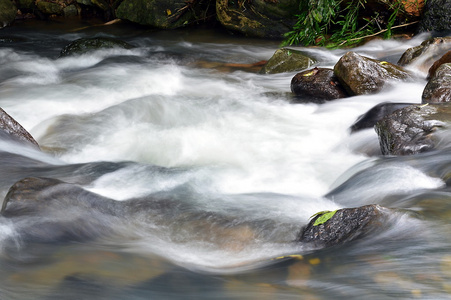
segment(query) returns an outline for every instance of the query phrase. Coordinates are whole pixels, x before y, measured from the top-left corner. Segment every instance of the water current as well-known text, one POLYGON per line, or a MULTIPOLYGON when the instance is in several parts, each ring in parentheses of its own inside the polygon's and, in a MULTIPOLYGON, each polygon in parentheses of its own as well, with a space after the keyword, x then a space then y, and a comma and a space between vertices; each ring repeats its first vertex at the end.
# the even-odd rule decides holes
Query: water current
MULTIPOLYGON (((37 214, 24 212, 13 217, 0 217, 0 299, 405 299, 451 299, 451 194, 446 182, 451 166, 451 150, 447 148, 409 157, 381 157, 376 133, 371 128, 352 135, 348 129, 358 117, 376 104, 387 101, 420 103, 427 72, 413 66, 417 80, 388 87, 376 95, 358 96, 320 104, 302 103, 290 93, 290 81, 296 72, 271 75, 260 75, 246 65, 269 59, 278 47, 278 42, 238 37, 209 28, 163 32, 123 24, 106 26, 84 23, 38 22, 28 21, 0 31, 0 106, 32 134, 41 146, 42 151, 0 140, 0 199, 15 182, 26 177, 54 178, 64 182, 40 197, 50 197, 49 205, 37 208, 37 214), (399 210, 393 223, 383 224, 380 232, 342 246, 318 251, 294 241, 315 212, 375 203, 399 210), (75 39, 96 36, 117 37, 136 46, 132 49, 101 50, 75 57, 58 57, 62 48, 75 39), (85 206, 86 201, 98 201, 99 209, 85 206), (101 207, 105 198, 114 199, 114 205, 101 207)), ((410 40, 373 41, 353 50, 363 55, 395 63, 407 48, 420 44, 428 36, 420 36, 410 40)), ((332 67, 347 50, 301 49, 318 60, 318 66, 332 67)))

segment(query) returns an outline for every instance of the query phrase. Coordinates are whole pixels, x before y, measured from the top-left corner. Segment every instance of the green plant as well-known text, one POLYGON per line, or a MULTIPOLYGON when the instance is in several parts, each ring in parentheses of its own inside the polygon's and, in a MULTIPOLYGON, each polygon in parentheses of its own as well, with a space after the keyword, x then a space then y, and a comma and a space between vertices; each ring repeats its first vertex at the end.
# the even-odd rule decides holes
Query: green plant
POLYGON ((384 38, 390 38, 393 34, 393 29, 397 28, 404 25, 395 26, 396 23, 403 23, 400 16, 400 12, 402 8, 401 0, 389 1, 388 8, 389 16, 380 12, 375 11, 371 14, 362 16, 361 12, 366 8, 366 0, 301 0, 299 8, 300 12, 297 16, 298 20, 291 31, 285 34, 285 39, 281 46, 294 45, 315 45, 331 47, 333 48, 345 46, 351 46, 360 43, 363 38, 384 33, 384 38))

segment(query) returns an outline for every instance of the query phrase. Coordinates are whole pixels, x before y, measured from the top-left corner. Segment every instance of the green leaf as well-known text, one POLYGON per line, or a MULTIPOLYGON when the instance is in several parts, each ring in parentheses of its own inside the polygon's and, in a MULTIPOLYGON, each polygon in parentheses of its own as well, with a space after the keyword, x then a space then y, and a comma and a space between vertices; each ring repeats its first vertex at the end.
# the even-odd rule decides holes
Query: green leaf
POLYGON ((337 210, 333 211, 326 211, 315 214, 320 216, 315 220, 313 226, 317 226, 322 224, 326 222, 334 216, 337 211, 337 210))

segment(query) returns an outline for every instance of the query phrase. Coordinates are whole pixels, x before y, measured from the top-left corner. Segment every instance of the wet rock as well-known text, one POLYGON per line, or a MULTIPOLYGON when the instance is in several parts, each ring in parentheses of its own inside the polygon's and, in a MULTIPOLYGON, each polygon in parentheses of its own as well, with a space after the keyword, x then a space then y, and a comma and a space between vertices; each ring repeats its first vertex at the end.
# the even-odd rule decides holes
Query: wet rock
POLYGON ((190 1, 164 0, 123 0, 116 10, 116 16, 121 19, 144 25, 165 29, 172 29, 182 27, 195 22, 202 22, 209 19, 214 13, 210 11, 214 6, 213 0, 196 0, 190 1))
POLYGON ((292 79, 291 84, 291 91, 296 95, 308 99, 312 99, 313 102, 343 98, 348 96, 346 92, 335 75, 333 69, 319 68, 316 68, 296 74, 292 79))
POLYGON ((0 130, 6 133, 14 140, 23 144, 27 144, 28 145, 40 149, 38 144, 28 131, 27 131, 14 119, 9 115, 2 109, 0 107, 0 130))
POLYGON ((414 103, 399 103, 385 102, 376 105, 364 114, 360 116, 356 121, 350 128, 352 133, 365 129, 369 128, 373 128, 376 124, 379 121, 388 115, 399 109, 403 108, 410 105, 414 105, 414 103))
POLYGON ((329 219, 324 222, 318 222, 328 213, 320 214, 314 217, 302 231, 298 239, 299 242, 313 245, 313 247, 318 248, 329 247, 346 243, 363 237, 367 235, 380 227, 380 224, 384 222, 385 208, 375 205, 367 205, 362 207, 352 208, 346 208, 337 210, 329 219))
POLYGON ((241 1, 216 0, 216 14, 218 19, 223 26, 229 30, 238 32, 248 36, 267 38, 271 38, 282 39, 284 34, 292 29, 297 20, 296 14, 299 8, 299 2, 294 0, 263 0, 241 1))
POLYGON ((95 38, 82 38, 74 41, 64 47, 60 53, 60 57, 64 57, 74 55, 81 55, 91 51, 102 49, 117 48, 130 49, 135 47, 123 41, 111 38, 101 37, 97 37, 95 38))
POLYGON ((422 97, 422 103, 434 103, 451 102, 451 62, 446 64, 442 64, 436 71, 434 75, 428 82, 423 92, 422 97))
POLYGON ((447 103, 435 104, 412 105, 396 111, 385 117, 376 124, 375 128, 378 135, 382 154, 387 155, 409 155, 428 151, 436 148, 439 142, 444 145, 446 142, 442 133, 445 133, 451 122, 451 104, 447 103))
POLYGON ((441 58, 445 53, 451 49, 451 37, 439 37, 435 38, 432 38, 422 42, 419 46, 413 47, 406 50, 403 54, 399 60, 397 64, 401 66, 408 66, 406 65, 415 66, 425 72, 432 66, 434 62, 441 58))
MULTIPOLYGON (((430 79, 435 73, 438 68, 443 64, 447 63, 451 63, 451 51, 449 51, 446 53, 438 60, 432 65, 428 72, 428 79, 430 79)), ((451 48, 451 45, 450 46, 451 48)))
POLYGON ((299 51, 286 48, 282 48, 275 51, 273 55, 262 68, 259 73, 262 74, 273 74, 287 72, 298 71, 303 70, 311 66, 317 62, 299 51))
POLYGON ((334 67, 334 71, 339 80, 350 95, 359 95, 375 93, 379 91, 391 81, 400 80, 407 80, 411 78, 410 73, 400 67, 384 61, 380 61, 359 55, 359 54, 352 52, 347 52, 344 56, 343 55, 334 67))
POLYGON ((446 31, 451 30, 451 2, 448 0, 427 0, 426 3, 421 21, 418 27, 418 32, 433 31, 446 31))
POLYGON ((16 16, 17 12, 17 8, 13 1, 9 0, 0 0, 0 28, 7 26, 13 22, 16 16))

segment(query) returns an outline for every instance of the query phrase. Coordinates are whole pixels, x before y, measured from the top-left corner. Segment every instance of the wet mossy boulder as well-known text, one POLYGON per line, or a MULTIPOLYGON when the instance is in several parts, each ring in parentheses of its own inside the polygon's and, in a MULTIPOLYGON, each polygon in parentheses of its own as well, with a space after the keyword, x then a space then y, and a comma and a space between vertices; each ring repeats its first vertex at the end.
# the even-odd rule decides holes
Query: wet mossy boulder
POLYGON ((411 74, 407 71, 400 67, 385 61, 381 61, 362 56, 354 52, 348 52, 341 57, 334 67, 334 71, 339 80, 350 95, 357 95, 370 94, 378 92, 388 84, 394 81, 407 80, 412 78, 411 74))
POLYGON ((299 9, 299 1, 291 0, 260 0, 246 1, 224 0, 216 0, 216 14, 219 21, 224 27, 232 31, 238 32, 247 36, 266 38, 282 39, 284 34, 292 29, 297 20, 296 14, 299 9))
POLYGON ((373 107, 364 114, 358 117, 358 119, 350 126, 351 133, 357 132, 364 129, 373 128, 377 122, 384 118, 385 116, 389 115, 395 111, 414 104, 415 103, 402 103, 384 102, 380 103, 373 107))
POLYGON ((446 64, 442 64, 435 72, 428 82, 423 92, 422 97, 422 103, 432 103, 451 102, 451 62, 446 64))
POLYGON ((339 82, 332 69, 322 68, 315 68, 298 73, 291 79, 291 91, 297 96, 302 97, 303 101, 322 102, 346 97, 348 96, 345 90, 339 82))
POLYGON ((214 10, 214 0, 195 0, 191 1, 161 0, 123 0, 116 10, 116 14, 117 18, 126 20, 143 25, 164 29, 172 29, 182 27, 192 23, 203 22, 210 19, 210 17, 215 14, 210 10, 214 10))
POLYGON ((404 108, 400 109, 385 117, 376 124, 375 128, 378 135, 382 154, 387 155, 410 155, 428 151, 449 145, 451 139, 447 133, 451 124, 451 103, 440 103, 436 104, 411 105, 404 108))
POLYGON ((9 0, 0 0, 0 28, 10 25, 15 19, 17 12, 17 8, 13 1, 9 0))
POLYGON ((22 144, 25 144, 34 148, 39 149, 39 145, 29 132, 22 127, 19 123, 2 109, 0 107, 0 129, 4 134, 0 134, 0 138, 6 138, 11 139, 22 144))
POLYGON ((397 63, 398 65, 403 66, 414 66, 421 70, 426 72, 433 64, 436 61, 442 57, 446 52, 450 50, 451 46, 451 37, 436 37, 423 41, 420 45, 407 49, 403 54, 397 63))
POLYGON ((317 62, 300 51, 295 50, 286 48, 282 48, 275 51, 273 55, 262 68, 259 73, 262 74, 273 74, 287 72, 299 71, 304 70, 312 66, 317 62))
POLYGON ((299 242, 310 245, 315 248, 322 248, 340 245, 357 239, 362 238, 379 229, 386 218, 388 209, 382 207, 378 205, 367 205, 362 207, 352 208, 345 208, 330 212, 322 212, 313 217, 306 227, 303 228, 298 239, 299 242))
POLYGON ((75 55, 81 55, 91 51, 114 48, 131 49, 135 47, 130 44, 120 40, 111 38, 103 37, 96 37, 94 38, 84 38, 78 39, 70 43, 62 49, 60 53, 60 57, 63 57, 75 55))
POLYGON ((435 31, 439 32, 451 30, 451 1, 447 0, 427 0, 426 3, 421 21, 418 27, 418 32, 435 31))

